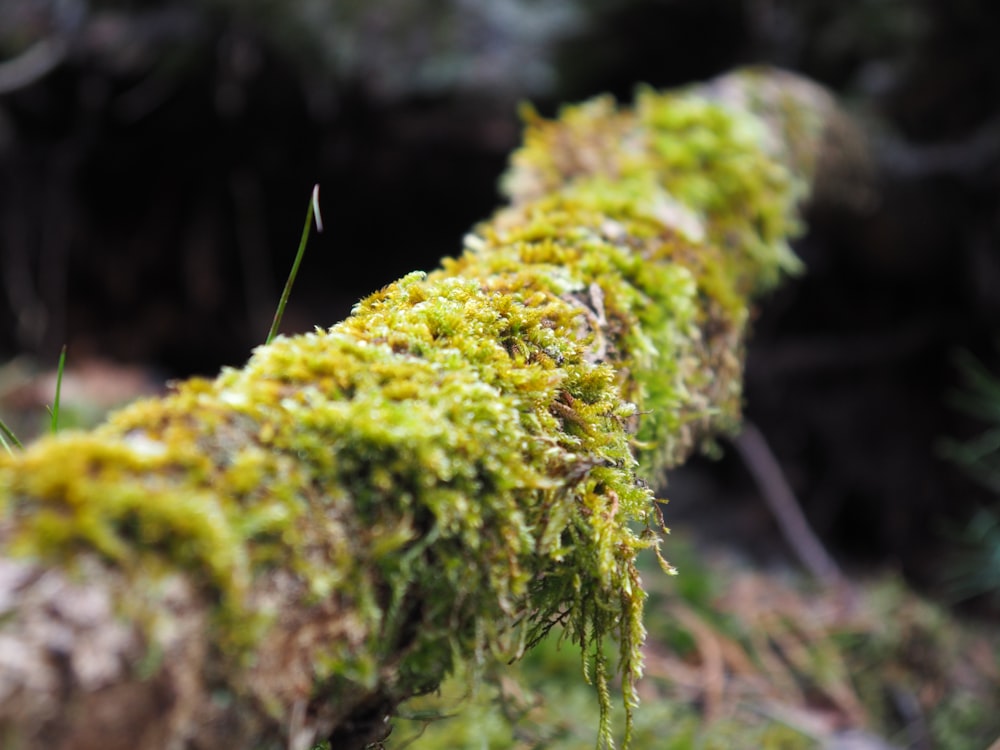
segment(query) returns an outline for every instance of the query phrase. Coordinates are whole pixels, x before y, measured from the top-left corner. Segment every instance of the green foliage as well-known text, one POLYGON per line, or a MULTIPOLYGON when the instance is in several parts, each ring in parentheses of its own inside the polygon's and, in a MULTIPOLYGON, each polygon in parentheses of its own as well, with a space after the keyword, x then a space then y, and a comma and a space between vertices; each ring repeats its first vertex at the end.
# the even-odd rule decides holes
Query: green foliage
MULTIPOLYGON (((57 367, 56 382, 53 403, 51 407, 47 407, 49 414, 49 431, 53 434, 59 431, 61 418, 66 421, 61 399, 63 377, 65 369, 67 347, 65 344, 61 349, 57 367)), ((24 447, 11 428, 0 419, 0 443, 8 455, 12 454, 11 445, 21 450, 24 447)), ((71 421, 76 415, 70 414, 71 421)))
POLYGON ((965 352, 957 356, 959 367, 966 380, 966 389, 952 396, 953 403, 967 413, 986 423, 987 429, 978 437, 963 444, 949 439, 943 443, 943 449, 948 456, 961 464, 978 480, 1000 495, 1000 379, 994 375, 980 362, 965 352))
MULTIPOLYGON (((991 490, 1000 500, 1000 380, 971 355, 961 354, 958 358, 959 366, 966 380, 966 389, 952 397, 956 406, 986 423, 987 427, 979 436, 964 442, 945 440, 941 444, 942 453, 962 466, 969 474, 991 490)), ((1000 506, 979 508, 972 517, 963 531, 957 535, 958 552, 945 581, 952 596, 959 601, 986 594, 1000 597, 1000 506)))

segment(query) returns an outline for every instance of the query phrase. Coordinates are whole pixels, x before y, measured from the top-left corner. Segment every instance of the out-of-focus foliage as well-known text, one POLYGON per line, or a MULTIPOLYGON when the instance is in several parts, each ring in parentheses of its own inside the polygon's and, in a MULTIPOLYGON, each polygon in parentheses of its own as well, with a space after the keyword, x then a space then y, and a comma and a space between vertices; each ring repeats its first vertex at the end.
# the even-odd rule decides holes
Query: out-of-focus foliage
POLYGON ((953 396, 953 401, 956 406, 974 417, 986 423, 987 429, 977 437, 967 442, 946 441, 945 450, 948 455, 961 463, 977 479, 993 491, 1000 495, 1000 378, 992 374, 979 362, 968 355, 964 354, 959 356, 959 364, 967 382, 967 389, 953 396))
POLYGON ((360 80, 386 98, 415 93, 435 94, 456 89, 513 90, 536 93, 549 88, 555 76, 550 53, 552 43, 581 26, 584 19, 583 3, 572 0, 434 0, 418 3, 407 0, 366 1, 296 0, 287 3, 270 0, 205 0, 244 21, 255 26, 285 52, 340 79, 360 80))
POLYGON ((977 436, 967 441, 948 440, 943 442, 942 449, 944 454, 964 467, 967 472, 996 494, 997 500, 992 506, 980 508, 975 512, 962 532, 956 536, 957 548, 947 578, 947 584, 951 595, 958 601, 984 595, 1000 600, 1000 379, 979 362, 967 354, 963 354, 958 361, 966 381, 966 390, 953 396, 955 405, 986 424, 986 429, 977 436))
MULTIPOLYGON (((671 545, 683 575, 669 579, 651 573, 645 581, 650 593, 643 703, 635 718, 634 737, 637 748, 764 750, 829 747, 852 736, 865 747, 939 747, 954 750, 982 750, 1000 733, 1000 721, 994 709, 1000 699, 1000 642, 994 630, 958 622, 942 610, 920 598, 892 575, 842 589, 819 590, 794 574, 756 571, 745 563, 702 549, 696 551, 676 537, 671 545)), ((559 648, 554 634, 520 664, 502 670, 475 693, 462 676, 451 679, 439 694, 410 701, 385 746, 387 750, 479 750, 573 750, 590 745, 586 718, 596 713, 596 698, 578 681, 579 657, 573 649, 559 648)))
POLYGON ((924 39, 931 23, 929 4, 923 0, 857 0, 848 4, 835 0, 814 0, 804 3, 793 0, 778 0, 771 2, 753 2, 754 10, 750 17, 761 39, 783 64, 815 68, 835 77, 844 77, 857 83, 866 76, 902 72, 891 68, 909 60, 915 51, 916 45, 924 39))

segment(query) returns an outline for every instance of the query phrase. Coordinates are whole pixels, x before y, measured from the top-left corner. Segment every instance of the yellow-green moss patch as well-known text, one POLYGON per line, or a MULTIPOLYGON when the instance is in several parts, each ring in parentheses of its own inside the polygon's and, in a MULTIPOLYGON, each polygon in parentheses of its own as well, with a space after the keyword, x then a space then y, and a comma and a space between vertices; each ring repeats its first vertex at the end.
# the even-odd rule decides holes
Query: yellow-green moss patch
MULTIPOLYGON (((628 727, 641 668, 643 587, 634 561, 639 550, 658 544, 652 486, 664 467, 677 464, 714 433, 734 426, 740 415, 742 348, 750 298, 797 266, 785 245, 802 187, 764 145, 766 125, 751 114, 708 101, 695 93, 659 94, 643 89, 634 109, 619 109, 607 98, 569 109, 554 123, 530 114, 526 139, 505 182, 512 204, 468 234, 465 252, 430 274, 412 273, 360 302, 345 322, 258 348, 244 368, 181 384, 170 396, 129 406, 93 433, 60 435, 0 461, 1 538, 8 552, 68 566, 81 549, 117 565, 137 584, 173 569, 183 571, 217 601, 214 675, 244 661, 281 612, 255 609, 276 570, 303 584, 302 608, 329 605, 349 619, 351 636, 312 658, 313 701, 349 703, 371 690, 387 705, 437 687, 457 658, 482 662, 491 651, 516 656, 558 624, 582 647, 601 701, 600 742, 611 745, 605 637, 616 638, 628 727)), ((228 687, 237 698, 253 688, 239 682, 228 687)))

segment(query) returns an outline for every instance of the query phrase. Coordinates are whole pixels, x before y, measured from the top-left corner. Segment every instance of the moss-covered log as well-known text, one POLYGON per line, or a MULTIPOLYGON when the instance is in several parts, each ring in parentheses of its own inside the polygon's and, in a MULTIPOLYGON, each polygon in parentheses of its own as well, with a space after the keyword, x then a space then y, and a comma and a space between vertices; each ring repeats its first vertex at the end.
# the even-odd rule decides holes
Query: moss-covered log
POLYGON ((511 203, 468 235, 464 254, 431 273, 414 273, 365 299, 338 325, 260 347, 243 369, 181 383, 166 397, 129 406, 94 431, 48 437, 1 462, 0 731, 5 748, 130 748, 304 747, 326 737, 337 748, 358 748, 381 738, 399 701, 435 688, 456 661, 518 654, 558 623, 590 656, 607 736, 609 668, 597 644, 615 637, 628 712, 641 666, 643 589, 634 564, 638 550, 659 544, 652 482, 712 435, 736 427, 740 413, 742 352, 750 300, 797 266, 786 242, 834 120, 830 98, 808 83, 774 72, 744 72, 679 94, 642 91, 628 110, 605 98, 567 109, 551 123, 528 111, 526 140, 504 181, 511 203))

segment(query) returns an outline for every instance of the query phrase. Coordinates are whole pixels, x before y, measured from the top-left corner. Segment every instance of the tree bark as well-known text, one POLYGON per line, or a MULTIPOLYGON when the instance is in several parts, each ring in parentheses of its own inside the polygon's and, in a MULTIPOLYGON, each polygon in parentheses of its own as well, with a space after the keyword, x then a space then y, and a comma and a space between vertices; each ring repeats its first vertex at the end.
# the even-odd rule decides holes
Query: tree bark
POLYGON ((553 122, 527 111, 527 133, 503 183, 511 202, 466 237, 464 253, 430 274, 414 273, 363 300, 348 319, 330 328, 260 346, 244 368, 181 383, 166 397, 129 406, 94 431, 47 437, 0 462, 0 731, 5 747, 89 750, 245 747, 304 748, 323 738, 339 749, 379 742, 398 703, 436 688, 457 659, 480 663, 497 653, 516 657, 558 624, 590 654, 602 708, 599 736, 608 743, 608 674, 599 645, 606 635, 618 639, 627 713, 632 711, 641 664, 643 588, 634 564, 637 551, 660 544, 653 486, 661 472, 739 421, 743 349, 751 301, 799 265, 785 242, 798 228, 796 213, 816 173, 848 175, 857 149, 828 95, 812 84, 775 71, 746 71, 677 94, 642 91, 631 109, 601 98, 566 110, 553 122))

